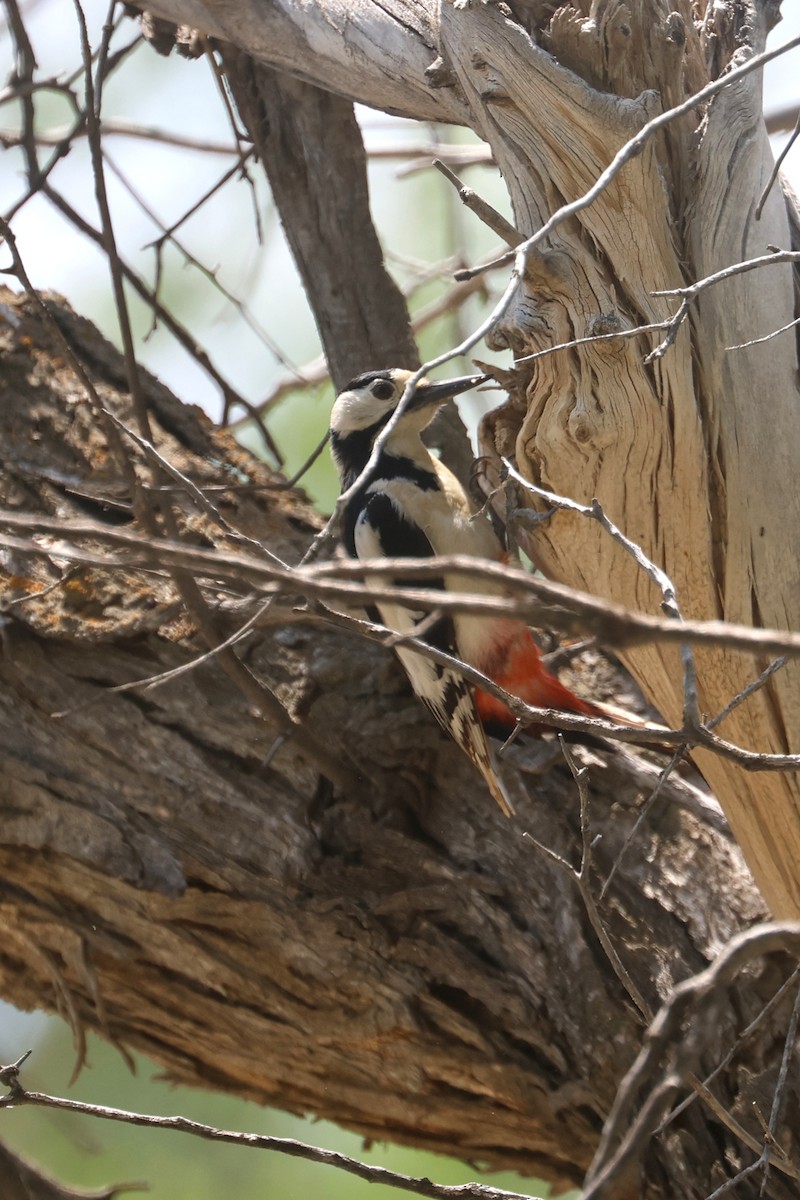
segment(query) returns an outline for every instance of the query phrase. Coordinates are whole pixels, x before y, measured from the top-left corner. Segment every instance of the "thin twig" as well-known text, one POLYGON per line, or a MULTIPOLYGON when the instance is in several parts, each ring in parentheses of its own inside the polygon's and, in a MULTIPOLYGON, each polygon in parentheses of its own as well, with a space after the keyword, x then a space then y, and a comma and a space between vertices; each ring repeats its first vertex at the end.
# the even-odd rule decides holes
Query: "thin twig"
POLYGON ((760 337, 750 339, 746 341, 725 347, 726 350, 732 351, 749 348, 769 341, 783 333, 795 329, 800 323, 800 316, 779 327, 760 337))
MULTIPOLYGON (((103 139, 118 136, 164 144, 189 151, 217 155, 238 155, 239 151, 235 145, 216 142, 186 134, 179 134, 154 126, 147 126, 120 118, 105 118, 100 126, 103 139)), ((63 125, 46 131, 37 131, 35 135, 36 145, 46 147, 59 146, 65 140, 73 140, 87 135, 85 127, 77 129, 63 125)), ((22 141, 21 135, 14 129, 0 129, 0 142, 7 147, 20 145, 22 141)), ((36 86, 40 90, 46 85, 40 84, 36 86)), ((6 98, 0 94, 0 103, 6 98)))
POLYGON ((681 1075, 670 1071, 651 1090, 622 1136, 619 1145, 604 1164, 602 1170, 596 1172, 593 1163, 584 1185, 579 1200, 598 1200, 634 1158, 650 1140, 654 1124, 681 1085, 681 1075))
POLYGON ((226 81, 225 74, 215 49, 208 39, 204 38, 206 60, 211 70, 230 127, 239 149, 239 163, 242 178, 247 182, 250 192, 257 243, 261 245, 263 241, 263 230, 255 183, 247 168, 247 161, 250 152, 247 148, 250 139, 247 133, 240 126, 237 113, 226 81))
POLYGON ((15 1063, 0 1069, 0 1082, 10 1089, 8 1095, 0 1098, 0 1107, 37 1107, 74 1113, 102 1120, 117 1122, 132 1126, 181 1132, 210 1141, 274 1152, 335 1168, 368 1182, 382 1184, 435 1200, 530 1200, 526 1195, 475 1183, 460 1185, 440 1185, 426 1178, 411 1177, 381 1166, 367 1164, 342 1153, 287 1138, 225 1130, 180 1116, 161 1116, 138 1113, 114 1107, 91 1104, 24 1089, 19 1081, 19 1070, 29 1051, 15 1063))
POLYGON ((705 1200, 717 1200, 733 1190, 740 1182, 746 1179, 757 1171, 762 1167, 762 1157, 759 1157, 757 1160, 741 1170, 734 1176, 723 1183, 705 1198, 705 1200))
POLYGON ((620 849, 616 856, 607 876, 600 893, 600 899, 604 900, 615 876, 629 847, 636 838, 640 829, 652 810, 670 776, 684 758, 689 748, 688 744, 680 744, 661 771, 657 782, 638 814, 636 820, 626 836, 620 849))
POLYGON ((681 303, 677 311, 667 323, 668 333, 662 342, 644 358, 644 362, 648 364, 662 357, 666 351, 674 342, 679 328, 688 313, 690 303, 706 289, 741 274, 764 267, 800 263, 800 251, 781 250, 776 248, 767 254, 733 264, 694 283, 683 287, 654 291, 650 295, 663 297, 676 296, 681 297, 681 303))
POLYGON ((705 722, 707 729, 714 729, 726 719, 728 715, 764 686, 775 673, 786 665, 787 660, 784 655, 775 659, 763 670, 759 676, 744 688, 734 697, 728 703, 717 716, 705 722))
MULTIPOLYGON (((224 399, 230 404, 239 404, 247 410, 249 403, 225 378, 216 367, 207 353, 168 309, 164 307, 141 277, 121 258, 120 263, 126 281, 157 314, 159 319, 175 339, 219 388, 224 399)), ((93 242, 102 247, 103 243, 102 234, 79 214, 77 210, 57 191, 48 182, 41 187, 41 192, 68 221, 93 242)))
MULTIPOLYGON (((675 587, 667 573, 647 556, 639 545, 623 533, 605 514, 599 501, 595 498, 588 506, 558 495, 535 485, 523 477, 508 459, 503 457, 502 461, 509 475, 519 486, 544 500, 552 508, 574 512, 596 521, 614 541, 618 543, 660 590, 662 594, 662 610, 679 625, 683 624, 675 587)), ((683 670, 684 715, 683 728, 693 733, 704 729, 699 711, 696 666, 691 644, 683 641, 678 644, 683 670)))
POLYGON ((326 447, 330 438, 330 434, 327 430, 317 445, 311 452, 304 461, 290 477, 276 486, 279 489, 289 489, 295 487, 319 458, 326 447))
POLYGON ((531 362, 558 352, 596 343, 631 339, 650 332, 655 332, 669 329, 673 322, 673 318, 668 318, 660 321, 624 328, 601 334, 596 334, 570 340, 545 347, 539 350, 515 359, 515 366, 531 362))
MULTIPOLYGON (((642 807, 633 826, 627 835, 614 861, 601 891, 601 900, 605 897, 617 870, 627 850, 636 837, 640 828, 650 813, 671 773, 675 770, 690 748, 688 743, 678 747, 672 757, 663 769, 655 787, 642 807)), ((705 727, 710 730, 722 723, 728 715, 766 684, 773 674, 784 666, 787 660, 784 656, 772 661, 760 675, 737 694, 718 715, 705 723, 705 727)))
MULTIPOLYGON (((787 1030, 778 1078, 775 1089, 765 1138, 764 1173, 760 1194, 764 1195, 771 1163, 766 1154, 767 1148, 775 1145, 778 1118, 783 1100, 786 1082, 790 1063, 794 1054, 800 1020, 800 989, 798 989, 787 1030)), ((782 1148, 778 1147, 782 1154, 782 1148)))
POLYGON ((246 415, 220 423, 235 432, 252 420, 260 421, 264 417, 288 395, 301 390, 310 390, 330 382, 330 371, 325 356, 320 356, 301 368, 290 368, 288 372, 272 386, 268 394, 249 409, 246 415))
POLYGON ((109 411, 108 415, 115 425, 141 449, 145 456, 155 468, 176 481, 195 504, 200 511, 210 518, 233 543, 246 547, 266 556, 269 560, 288 570, 288 565, 262 542, 243 533, 232 526, 198 486, 160 453, 151 441, 137 433, 109 411))
POLYGON ((455 187, 463 204, 473 212, 478 218, 510 247, 516 247, 522 239, 522 235, 496 210, 473 190, 462 182, 450 166, 437 157, 433 162, 433 166, 455 187))
MULTIPOLYGON (((54 719, 64 719, 104 701, 108 695, 139 691, 146 692, 157 688, 195 670, 210 661, 223 652, 240 644, 260 625, 267 611, 272 605, 273 598, 270 597, 258 607, 246 622, 236 628, 233 633, 204 652, 177 667, 140 679, 104 688, 96 695, 85 701, 64 710, 54 711, 49 715, 54 719)), ((287 741, 284 734, 283 741, 287 741)))
MULTIPOLYGON (((100 108, 102 96, 102 77, 99 76, 96 95, 92 75, 92 56, 85 16, 79 0, 72 0, 78 21, 84 68, 87 129, 96 199, 101 219, 102 242, 109 268, 114 296, 128 387, 142 437, 152 442, 148 408, 142 388, 124 290, 124 278, 117 247, 106 187, 100 133, 100 108)), ((111 0, 108 19, 104 28, 99 57, 101 64, 106 54, 112 26, 110 19, 115 7, 115 0, 111 0)))
MULTIPOLYGON (((706 1089, 720 1073, 728 1067, 742 1046, 779 1004, 788 990, 800 979, 800 967, 796 967, 792 973, 776 991, 770 999, 737 1038, 733 1046, 717 1065, 702 1081, 702 1088, 706 1089)), ((696 1087, 694 1093, 688 1096, 666 1116, 656 1131, 660 1133, 688 1107, 696 1101, 701 1093, 696 1087)))
MULTIPOLYGON (((194 212, 199 208, 199 204, 194 205, 169 227, 163 223, 144 198, 109 155, 105 151, 104 156, 107 164, 142 210, 161 230, 161 237, 151 244, 155 249, 157 260, 156 275, 160 279, 161 273, 161 254, 163 246, 167 241, 175 247, 187 263, 199 271, 236 311, 243 320, 285 369, 297 373, 296 369, 245 304, 221 282, 218 272, 206 266, 175 235, 177 228, 194 212)), ((205 192, 200 204, 204 203, 230 179, 233 172, 228 172, 205 192)), ((154 313, 152 328, 155 328, 156 318, 154 313)), ((158 295, 158 286, 154 292, 158 295)))
POLYGON ((785 159, 800 134, 800 112, 799 112, 792 132, 785 145, 776 159, 769 177, 760 197, 755 210, 755 219, 760 220, 764 206, 785 159))

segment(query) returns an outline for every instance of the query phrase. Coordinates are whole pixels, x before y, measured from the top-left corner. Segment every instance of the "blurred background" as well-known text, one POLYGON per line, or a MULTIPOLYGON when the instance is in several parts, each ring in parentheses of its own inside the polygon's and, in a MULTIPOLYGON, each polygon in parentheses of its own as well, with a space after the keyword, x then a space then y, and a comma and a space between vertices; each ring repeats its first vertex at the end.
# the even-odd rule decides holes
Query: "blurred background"
MULTIPOLYGON (((207 351, 220 375, 255 409, 261 409, 289 475, 302 465, 325 431, 333 396, 325 375, 316 330, 266 187, 255 166, 249 184, 241 181, 231 119, 207 59, 162 58, 138 39, 138 22, 121 17, 111 49, 130 48, 105 85, 103 109, 107 182, 120 255, 152 286, 158 276, 160 298, 207 351), (206 193, 209 198, 195 213, 185 214, 206 193)), ((406 121, 361 108, 358 112, 369 154, 372 207, 389 266, 407 295, 424 359, 460 342, 502 291, 507 275, 495 271, 471 289, 453 287, 452 271, 494 254, 498 241, 461 203, 456 192, 430 165, 433 157, 445 157, 461 177, 510 218, 503 184, 484 147, 467 131, 406 121)), ((225 1192, 244 1199, 267 1193, 289 1200, 307 1194, 377 1200, 398 1193, 332 1170, 269 1153, 208 1144, 174 1132, 145 1131, 47 1110, 2 1110, 0 1136, 14 1149, 39 1161, 63 1182, 94 1188, 122 1181, 147 1183, 153 1200, 202 1200, 225 1192)), ((212 1125, 298 1138, 446 1184, 476 1179, 476 1167, 397 1147, 371 1146, 329 1124, 273 1112, 226 1097, 171 1087, 151 1062, 137 1058, 135 1074, 115 1050, 94 1038, 80 1079, 69 1084, 76 1055, 67 1023, 41 1013, 23 1014, 0 1003, 0 1062, 7 1063, 34 1047, 24 1078, 28 1088, 146 1112, 183 1115, 212 1125)), ((105 257, 40 195, 27 200, 18 105, 0 93, 0 213, 14 212, 13 226, 24 263, 35 286, 60 292, 117 344, 119 340, 105 257)), ((140 360, 185 402, 199 404, 217 421, 224 412, 220 387, 129 292, 140 360)), ((73 6, 54 0, 31 0, 21 8, 42 78, 70 80, 81 67, 79 29, 73 6)), ((52 174, 54 185, 86 220, 98 225, 87 141, 78 137, 52 174)), ((767 68, 764 106, 767 115, 799 105, 798 50, 767 68)), ((55 89, 37 93, 37 127, 43 161, 74 118, 65 96, 55 89)), ((338 488, 327 453, 305 473, 301 483, 323 512, 331 510, 338 488)), ((237 434, 256 453, 265 454, 264 442, 241 404, 229 413, 237 434)), ((800 34, 800 4, 784 0, 784 20, 770 39, 773 46, 800 34)), ((482 1182, 544 1196, 547 1188, 511 1175, 478 1176, 482 1182)), ((84 4, 92 45, 96 47, 108 8, 96 0, 84 4)), ((0 22, 0 67, 4 81, 12 72, 14 53, 7 26, 0 22)), ((800 152, 790 151, 784 169, 800 191, 800 152)), ((465 403, 463 416, 473 425, 480 396, 465 403)), ((449 371, 471 370, 471 363, 455 361, 449 371)), ((496 358, 481 344, 475 354, 490 361, 496 358)), ((785 145, 789 133, 775 135, 776 152, 785 145)))

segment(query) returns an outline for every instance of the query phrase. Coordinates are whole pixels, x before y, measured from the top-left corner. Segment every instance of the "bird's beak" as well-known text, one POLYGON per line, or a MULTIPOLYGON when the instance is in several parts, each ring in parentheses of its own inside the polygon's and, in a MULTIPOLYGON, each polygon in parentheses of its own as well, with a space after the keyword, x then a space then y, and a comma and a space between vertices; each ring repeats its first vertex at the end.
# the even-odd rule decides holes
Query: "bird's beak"
POLYGON ((408 410, 412 410, 440 404, 450 398, 467 391, 490 379, 488 374, 461 377, 439 382, 420 381, 417 386, 408 406, 408 410))

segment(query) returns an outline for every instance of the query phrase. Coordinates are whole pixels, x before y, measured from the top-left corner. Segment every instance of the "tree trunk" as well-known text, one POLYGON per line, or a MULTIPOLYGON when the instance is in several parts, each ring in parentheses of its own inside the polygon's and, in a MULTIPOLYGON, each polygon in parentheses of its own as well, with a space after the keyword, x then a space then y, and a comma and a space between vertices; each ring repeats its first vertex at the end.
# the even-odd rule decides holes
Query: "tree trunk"
MULTIPOLYGON (((607 515, 672 577, 683 615, 789 628, 800 626, 797 555, 785 549, 800 544, 800 497, 786 485, 800 454, 795 339, 790 335, 747 349, 728 349, 786 324, 795 317, 792 267, 786 265, 735 277, 701 294, 671 349, 649 365, 643 361, 662 335, 585 346, 518 366, 511 404, 484 429, 484 453, 512 452, 527 479, 582 502, 598 497, 607 515)), ((562 204, 586 192, 625 142, 648 121, 760 50, 779 10, 774 0, 731 0, 695 20, 690 0, 568 5, 487 3, 332 0, 233 9, 221 0, 162 0, 158 11, 239 45, 255 57, 340 94, 402 115, 466 123, 488 142, 510 190, 516 227, 528 236, 562 204)), ((666 319, 679 301, 651 293, 693 282, 737 261, 790 243, 785 200, 774 186, 758 221, 753 213, 772 163, 761 111, 761 76, 757 71, 698 105, 649 142, 590 206, 559 228, 528 259, 513 305, 491 335, 496 346, 510 347, 517 358, 564 341, 666 319)), ((800 917, 800 785, 797 774, 748 774, 730 761, 699 752, 696 760, 719 797, 762 892, 775 916, 800 917)), ((630 558, 591 522, 562 512, 529 538, 528 553, 549 576, 633 607, 657 611, 661 596, 630 558)), ((749 749, 776 754, 800 747, 800 663, 786 668, 724 721, 722 736, 749 749)), ((728 650, 698 654, 700 711, 713 717, 766 665, 728 650)), ((624 656, 649 699, 674 723, 682 718, 683 682, 677 652, 656 646, 624 656)))
MULTIPOLYGON (((684 616, 787 628, 800 628, 800 601, 796 557, 784 551, 800 539, 800 497, 785 485, 800 454, 796 340, 790 335, 747 349, 728 349, 791 322, 795 314, 791 265, 738 275, 700 295, 674 346, 651 365, 643 358, 663 340, 663 330, 624 342, 600 343, 540 359, 520 372, 516 410, 504 410, 515 433, 516 461, 527 478, 551 491, 588 503, 597 496, 608 516, 671 576, 684 616)), ((575 338, 662 321, 674 312, 678 301, 651 293, 692 283, 736 262, 791 244, 784 198, 775 187, 758 222, 752 210, 768 179, 772 158, 761 114, 761 77, 754 73, 716 96, 702 113, 692 113, 650 142, 585 213, 553 233, 543 252, 532 257, 511 311, 494 333, 495 344, 511 346, 518 357, 575 338)), ((603 20, 578 30, 566 20, 555 25, 548 47, 557 59, 603 90, 603 107, 578 78, 568 75, 491 9, 470 33, 470 64, 460 49, 456 69, 474 76, 474 55, 491 60, 491 87, 502 92, 502 119, 495 120, 484 90, 475 107, 513 194, 516 222, 524 234, 535 231, 553 211, 552 193, 571 199, 589 188, 624 142, 649 118, 708 82, 705 60, 713 43, 724 64, 739 65, 749 52, 719 30, 698 35, 685 4, 682 19, 667 6, 644 4, 631 13, 609 6, 603 20), (536 69, 513 69, 524 53, 536 69), (609 57, 597 75, 603 48, 609 57)), ((797 774, 749 774, 730 761, 703 752, 695 758, 720 799, 763 894, 777 916, 800 914, 800 785, 797 774)), ((527 548, 547 575, 638 609, 657 612, 662 596, 634 561, 596 525, 576 514, 563 513, 538 527, 527 548)), ((747 749, 780 754, 800 747, 800 664, 793 663, 726 719, 721 735, 747 749)), ((674 725, 683 719, 683 680, 676 650, 650 646, 622 656, 652 701, 674 725)), ((767 665, 729 650, 698 654, 700 711, 714 716, 767 665)), ((763 50, 765 13, 753 6, 752 51, 763 50)))
MULTIPOLYGON (((6 617, 0 683, 2 714, 2 995, 21 1006, 57 1008, 68 1016, 79 1039, 87 1026, 151 1055, 177 1079, 336 1120, 372 1138, 391 1138, 571 1184, 580 1182, 623 1071, 637 1051, 643 1024, 592 931, 576 885, 523 836, 524 830, 575 863, 580 843, 575 785, 563 764, 543 773, 507 768, 518 818, 508 822, 492 804, 481 781, 410 695, 390 652, 282 612, 240 653, 255 678, 268 684, 304 726, 266 761, 279 729, 244 700, 214 659, 154 689, 111 694, 108 689, 183 664, 202 648, 172 584, 163 574, 71 564, 68 522, 94 517, 99 536, 81 543, 85 554, 105 554, 102 531, 132 522, 131 496, 92 410, 33 303, 5 292, 0 406, 3 506, 49 513, 64 521, 64 536, 7 544, 3 581, 6 617), (321 776, 303 740, 333 752, 354 786, 333 789, 321 776)), ((650 1007, 760 913, 757 898, 721 817, 685 782, 677 782, 623 860, 601 916, 632 980, 650 1007)), ((227 520, 292 562, 318 523, 299 495, 147 377, 145 391, 159 453, 214 496, 227 520)), ((696 1103, 647 1150, 641 1195, 699 1197, 734 1170, 743 1148, 696 1103)), ((625 755, 586 752, 590 766, 596 891, 629 832, 657 770, 625 755)), ((774 1078, 786 1012, 778 1008, 715 1084, 717 1095, 760 1138, 746 1105, 774 1078)), ((50 309, 119 418, 131 419, 120 360, 90 326, 53 301, 50 309)), ((693 1066, 701 1073, 715 1063, 779 982, 783 970, 764 962, 716 1021, 693 1066)), ((190 543, 227 545, 226 534, 183 498, 182 533, 190 543)), ((221 615, 235 604, 227 585, 205 579, 203 591, 221 615)), ((787 1194, 774 1172, 769 1195, 787 1194)))

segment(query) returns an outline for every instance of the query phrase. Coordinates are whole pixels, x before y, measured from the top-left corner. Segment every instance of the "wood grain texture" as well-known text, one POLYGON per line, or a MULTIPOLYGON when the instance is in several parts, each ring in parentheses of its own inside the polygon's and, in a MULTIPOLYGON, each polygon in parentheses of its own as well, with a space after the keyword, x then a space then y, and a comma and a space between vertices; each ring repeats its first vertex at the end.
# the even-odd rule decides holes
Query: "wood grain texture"
MULTIPOLYGON (((248 644, 244 661, 314 733, 360 774, 354 792, 334 791, 290 740, 265 768, 271 733, 212 662, 155 690, 112 695, 107 687, 184 663, 200 644, 167 579, 144 572, 77 570, 58 585, 58 544, 51 543, 53 563, 20 548, 3 556, 4 637, 0 676, 0 895, 2 995, 20 1005, 59 1009, 79 1031, 88 1027, 151 1055, 175 1078, 338 1121, 373 1138, 394 1139, 574 1185, 580 1181, 623 1071, 638 1050, 642 1026, 590 929, 577 889, 522 836, 526 829, 574 862, 580 841, 575 787, 564 766, 533 775, 507 766, 518 820, 502 818, 469 765, 410 696, 390 653, 312 624, 277 625, 248 644)), ((687 810, 687 791, 676 784, 625 859, 602 915, 628 971, 651 1005, 762 912, 734 841, 714 821, 687 810)), ((96 421, 51 334, 28 303, 5 292, 0 325, 0 491, 3 505, 129 522, 125 494, 96 421)), ((274 491, 275 476, 149 379, 144 380, 159 449, 199 484, 252 482, 252 490, 230 490, 219 502, 229 520, 296 560, 318 522, 296 492, 274 491)), ((735 1167, 741 1152, 727 1132, 696 1105, 648 1153, 635 1194, 701 1196, 735 1167)), ((616 755, 590 755, 598 879, 608 871, 654 775, 616 755)), ((717 1093, 750 1125, 749 1099, 771 1085, 782 1046, 785 1012, 778 1010, 720 1079, 717 1093)), ((786 973, 778 962, 762 964, 714 1019, 696 1066, 711 1066, 786 973)), ((129 406, 116 353, 88 326, 55 301, 50 306, 101 387, 104 401, 125 420, 129 406)), ((183 536, 221 542, 221 533, 184 503, 183 536)), ((205 581, 206 596, 230 599, 228 591, 205 581)), ((788 1194, 773 1172, 769 1196, 788 1194)))
MULTIPOLYGON (((672 577, 685 616, 800 627, 797 557, 785 549, 800 541, 800 499, 785 486, 800 453, 796 342, 791 336, 747 349, 728 348, 792 321, 795 313, 792 268, 787 266, 735 277, 702 295, 668 354, 649 365, 643 359, 663 335, 577 348, 522 368, 498 445, 498 415, 486 424, 482 447, 486 453, 514 450, 522 472, 535 483, 588 504, 596 496, 609 517, 672 577)), ((735 262, 790 243, 786 201, 775 188, 758 223, 752 212, 768 176, 771 156, 761 114, 760 78, 756 73, 733 85, 649 143, 590 207, 554 232, 542 253, 533 255, 510 310, 492 334, 493 343, 520 356, 563 341, 666 319, 679 303, 652 292, 690 283, 735 262)), ((471 106, 470 123, 489 139, 514 201, 516 225, 530 234, 563 202, 583 194, 636 129, 709 79, 706 57, 714 50, 717 71, 763 49, 769 6, 737 6, 753 16, 745 45, 743 27, 695 28, 689 4, 670 8, 654 0, 631 10, 609 5, 617 21, 579 22, 579 9, 562 10, 536 41, 493 5, 473 10, 467 38, 457 10, 445 7, 441 38, 471 106)), ((700 753, 696 759, 719 796, 764 896, 778 917, 800 914, 800 786, 796 774, 750 776, 731 763, 700 753)), ((637 608, 656 612, 661 598, 652 583, 596 525, 565 512, 537 528, 526 548, 547 575, 637 608)), ((749 749, 779 754, 800 745, 800 665, 794 663, 725 721, 722 735, 749 749)), ((713 716, 767 664, 726 651, 698 654, 700 709, 713 716)), ((677 653, 651 648, 624 655, 649 698, 672 723, 680 722, 684 700, 677 653)))

